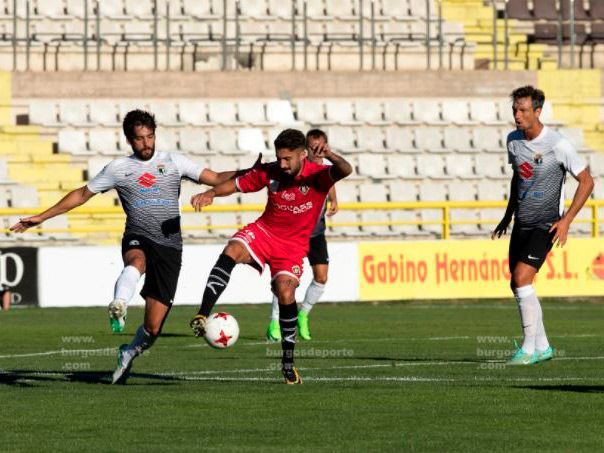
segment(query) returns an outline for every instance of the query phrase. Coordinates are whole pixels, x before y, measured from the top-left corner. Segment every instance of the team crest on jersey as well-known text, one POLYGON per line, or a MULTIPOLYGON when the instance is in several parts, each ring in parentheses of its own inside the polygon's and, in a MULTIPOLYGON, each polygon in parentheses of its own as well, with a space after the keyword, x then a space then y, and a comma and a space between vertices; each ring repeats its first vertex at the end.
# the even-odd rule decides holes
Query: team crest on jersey
POLYGON ((157 168, 158 172, 162 175, 165 175, 166 173, 166 169, 165 165, 161 164, 157 166, 157 168))
POLYGON ((300 187, 299 185, 299 189, 302 194, 305 195, 307 194, 309 190, 309 186, 305 185, 301 185, 300 187))
POLYGON ((279 181, 275 180, 270 180, 269 185, 269 190, 274 193, 275 193, 278 191, 279 185, 279 181))
POLYGON ((301 275, 301 271, 300 266, 296 265, 295 264, 292 268, 292 272, 297 276, 299 276, 301 275))
POLYGON ((535 153, 534 158, 534 162, 537 164, 542 164, 543 162, 543 155, 540 153, 535 153))

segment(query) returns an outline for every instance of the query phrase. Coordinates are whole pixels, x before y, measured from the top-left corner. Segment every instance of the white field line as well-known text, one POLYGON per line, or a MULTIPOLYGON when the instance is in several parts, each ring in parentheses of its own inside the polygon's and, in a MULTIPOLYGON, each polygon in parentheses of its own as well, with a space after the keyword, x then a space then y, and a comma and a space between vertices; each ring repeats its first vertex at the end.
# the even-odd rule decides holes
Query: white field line
POLYGON ((41 352, 31 353, 16 354, 0 355, 0 359, 20 358, 29 357, 48 356, 53 355, 76 356, 79 354, 84 354, 103 352, 117 352, 117 348, 107 347, 108 348, 92 349, 69 349, 65 348, 60 350, 54 350, 41 352))
MULTIPOLYGON (((360 338, 317 341, 313 340, 312 345, 319 344, 331 344, 377 342, 410 341, 440 341, 465 340, 477 338, 473 336, 446 336, 442 337, 416 337, 360 338)), ((113 351, 117 352, 117 348, 108 347, 97 349, 70 349, 66 348, 57 350, 29 353, 0 355, 0 359, 21 358, 56 355, 76 355, 86 353, 92 353, 104 351, 113 351)), ((563 334, 561 335, 550 335, 550 338, 586 338, 599 337, 602 335, 592 334, 563 334)), ((271 345, 278 344, 266 341, 248 342, 243 342, 242 345, 248 347, 262 345, 271 345)), ((183 346, 178 346, 178 348, 195 348, 210 347, 207 343, 200 342, 195 343, 183 346)), ((500 341, 492 342, 484 341, 479 344, 499 345, 504 346, 506 343, 500 341)), ((174 348, 174 346, 165 346, 159 345, 155 348, 174 348)), ((308 346, 312 343, 300 343, 300 347, 308 346)), ((479 336, 478 337, 487 338, 490 336, 479 336)), ((495 336, 495 338, 503 338, 503 336, 495 336)))

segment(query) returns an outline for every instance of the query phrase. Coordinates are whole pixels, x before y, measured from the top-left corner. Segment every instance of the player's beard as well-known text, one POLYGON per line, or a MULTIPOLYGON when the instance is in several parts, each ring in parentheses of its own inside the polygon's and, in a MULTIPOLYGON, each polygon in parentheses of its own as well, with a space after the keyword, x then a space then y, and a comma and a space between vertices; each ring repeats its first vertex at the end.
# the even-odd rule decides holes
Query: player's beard
POLYGON ((141 160, 146 161, 151 159, 154 155, 155 151, 154 147, 150 148, 145 148, 139 151, 135 152, 136 156, 141 160))

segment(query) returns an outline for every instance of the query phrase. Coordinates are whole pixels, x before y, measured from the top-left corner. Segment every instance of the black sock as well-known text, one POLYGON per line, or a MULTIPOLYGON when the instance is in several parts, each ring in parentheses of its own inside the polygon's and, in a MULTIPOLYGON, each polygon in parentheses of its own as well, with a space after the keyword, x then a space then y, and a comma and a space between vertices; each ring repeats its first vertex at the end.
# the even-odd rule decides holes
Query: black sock
POLYGON ((296 331, 298 315, 298 310, 295 302, 287 305, 279 304, 279 322, 281 331, 282 339, 281 343, 283 352, 282 364, 284 368, 292 368, 294 361, 294 351, 296 339, 296 331))
POLYGON ((199 313, 207 317, 211 312, 218 299, 226 288, 230 279, 230 275, 236 263, 232 258, 222 253, 212 269, 208 278, 207 283, 205 288, 199 313))

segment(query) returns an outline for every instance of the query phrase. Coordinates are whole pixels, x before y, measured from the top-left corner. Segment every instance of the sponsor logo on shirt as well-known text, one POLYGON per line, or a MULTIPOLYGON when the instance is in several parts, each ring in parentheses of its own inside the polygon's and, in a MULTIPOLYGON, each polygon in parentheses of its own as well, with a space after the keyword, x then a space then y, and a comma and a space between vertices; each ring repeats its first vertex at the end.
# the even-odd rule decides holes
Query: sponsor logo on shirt
POLYGON ((273 202, 273 206, 277 209, 282 211, 286 211, 290 212, 294 214, 301 214, 310 210, 314 207, 312 201, 310 201, 296 206, 287 205, 283 205, 278 203, 273 202))
POLYGON ((288 192, 282 192, 281 197, 282 198, 287 201, 294 201, 296 197, 294 193, 288 192))
POLYGON ((133 206, 136 208, 151 206, 172 206, 177 204, 179 200, 161 199, 145 199, 141 200, 138 200, 133 203, 133 206))
POLYGON ((149 173, 145 173, 139 177, 138 180, 139 184, 142 186, 149 188, 155 185, 156 180, 155 176, 149 173))
POLYGON ((534 176, 534 172, 533 167, 530 163, 526 162, 523 162, 519 167, 519 172, 520 176, 524 179, 529 179, 533 177, 534 176))

